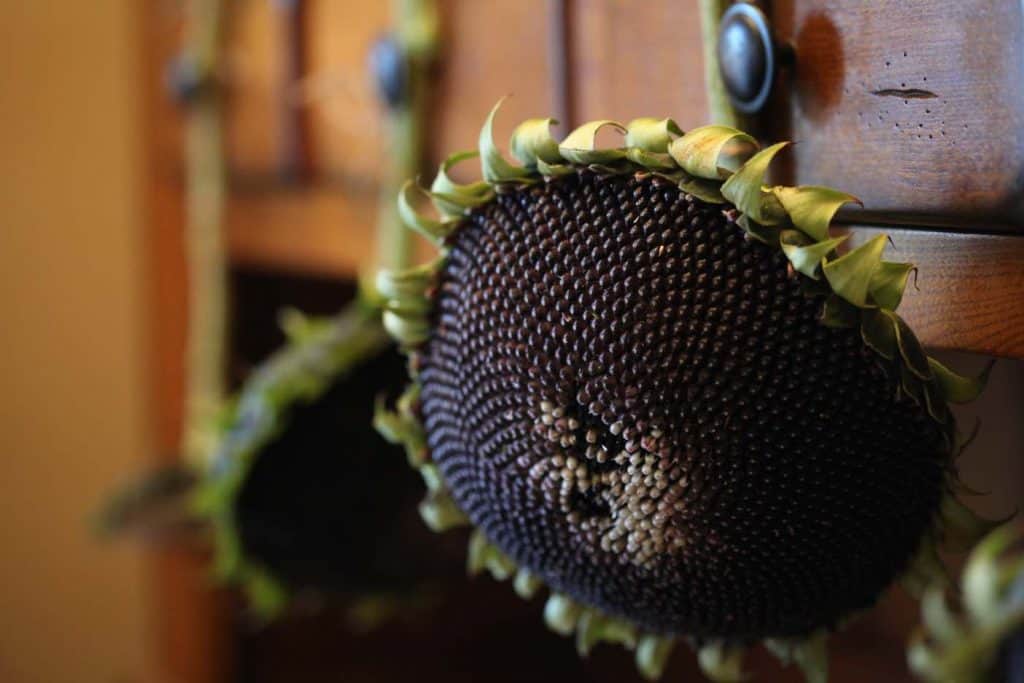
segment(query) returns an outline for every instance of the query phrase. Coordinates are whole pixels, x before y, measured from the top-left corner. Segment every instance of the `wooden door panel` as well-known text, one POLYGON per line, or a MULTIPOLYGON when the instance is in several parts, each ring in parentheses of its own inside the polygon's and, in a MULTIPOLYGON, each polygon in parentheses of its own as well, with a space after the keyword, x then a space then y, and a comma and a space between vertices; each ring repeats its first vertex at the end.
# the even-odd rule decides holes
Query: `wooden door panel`
MULTIPOLYGON (((495 138, 504 149, 513 127, 524 119, 553 115, 553 90, 549 54, 549 16, 546 2, 506 2, 502 0, 441 0, 442 44, 434 100, 432 104, 433 120, 427 142, 428 149, 435 161, 456 151, 476 149, 480 129, 489 111, 502 97, 509 95, 495 124, 495 138)), ((479 170, 474 170, 468 177, 479 177, 479 170)))
POLYGON ((619 0, 577 0, 570 3, 570 26, 571 74, 569 85, 576 124, 595 119, 614 119, 625 123, 638 116, 673 117, 685 130, 708 123, 708 111, 704 80, 700 12, 698 0, 647 0, 643 2, 623 2, 619 0))
POLYGON ((778 41, 795 47, 795 64, 777 83, 773 105, 763 119, 774 137, 794 139, 792 181, 839 186, 863 199, 866 208, 858 220, 955 226, 959 229, 1024 231, 1024 88, 1024 9, 1018 1, 889 0, 867 3, 856 0, 775 0, 769 12, 778 41))
POLYGON ((305 18, 307 72, 298 96, 305 106, 309 122, 311 152, 318 172, 333 179, 347 181, 349 190, 363 189, 377 181, 382 168, 381 151, 384 143, 381 122, 384 115, 369 68, 369 56, 373 44, 392 29, 392 2, 344 2, 337 0, 306 1, 305 18))
POLYGON ((304 152, 314 157, 308 162, 317 174, 362 186, 374 183, 379 174, 381 141, 379 106, 368 66, 368 54, 375 40, 390 28, 390 4, 385 2, 352 3, 335 0, 304 3, 298 17, 302 72, 294 83, 285 63, 290 49, 287 10, 272 2, 242 2, 232 4, 226 47, 228 98, 225 114, 226 151, 233 178, 247 184, 263 179, 262 186, 278 179, 286 162, 287 125, 302 125, 305 129, 304 152), (292 124, 283 119, 287 116, 296 117, 292 124))
POLYGON ((228 18, 226 33, 225 60, 227 67, 227 98, 224 110, 225 153, 233 175, 272 175, 276 162, 277 101, 278 87, 276 75, 282 66, 279 62, 282 52, 280 37, 275 29, 274 12, 271 3, 253 2, 236 3, 228 18))
MULTIPOLYGON (((280 162, 280 121, 283 97, 295 101, 309 126, 309 147, 317 177, 344 181, 349 190, 371 193, 380 173, 382 148, 381 111, 368 69, 368 54, 376 39, 390 30, 390 4, 385 2, 353 3, 336 0, 308 2, 303 13, 305 74, 299 83, 288 89, 280 78, 286 49, 280 9, 267 2, 242 3, 232 12, 228 43, 230 96, 226 113, 226 148, 234 180, 274 179, 280 162)), ((548 3, 538 0, 519 4, 494 0, 439 0, 441 36, 431 109, 437 114, 429 125, 428 148, 433 157, 476 146, 479 130, 487 113, 502 96, 510 95, 497 126, 500 142, 522 118, 550 115, 553 89, 550 73, 548 3)))

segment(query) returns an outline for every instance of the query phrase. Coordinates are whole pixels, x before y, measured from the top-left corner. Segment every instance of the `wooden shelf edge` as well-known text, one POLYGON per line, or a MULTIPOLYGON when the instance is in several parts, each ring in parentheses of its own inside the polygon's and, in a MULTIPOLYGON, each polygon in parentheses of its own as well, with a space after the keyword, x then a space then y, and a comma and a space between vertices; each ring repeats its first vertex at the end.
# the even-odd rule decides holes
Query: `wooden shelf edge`
POLYGON ((243 265, 287 272, 298 272, 328 276, 349 277, 356 275, 361 267, 371 262, 374 255, 373 231, 376 219, 376 200, 361 196, 352 196, 316 188, 296 190, 233 194, 228 203, 226 221, 226 239, 229 256, 233 265, 243 265))
MULTIPOLYGON (((899 311, 927 347, 964 350, 998 356, 1024 358, 1024 237, 880 228, 853 226, 851 245, 859 244, 882 232, 889 234, 894 244, 886 251, 889 259, 916 263, 918 267, 917 286, 910 284, 899 311)), ((233 264, 285 271, 351 278, 374 260, 373 230, 376 218, 376 197, 347 195, 334 191, 313 189, 306 191, 275 192, 232 196, 228 212, 228 248, 233 264)), ((425 250, 422 259, 430 258, 425 250)))
POLYGON ((851 247, 882 233, 888 234, 893 241, 886 253, 887 259, 914 263, 918 268, 916 288, 912 279, 899 310, 924 345, 932 348, 964 350, 996 356, 1024 358, 1024 237, 878 228, 858 226, 851 228, 851 247))
MULTIPOLYGON (((376 256, 375 234, 378 206, 377 194, 347 193, 321 187, 313 187, 306 189, 233 194, 228 203, 226 221, 226 242, 231 264, 290 273, 299 273, 344 278, 354 277, 374 263, 376 256)), ((421 240, 416 255, 422 262, 431 259, 431 247, 421 240)))

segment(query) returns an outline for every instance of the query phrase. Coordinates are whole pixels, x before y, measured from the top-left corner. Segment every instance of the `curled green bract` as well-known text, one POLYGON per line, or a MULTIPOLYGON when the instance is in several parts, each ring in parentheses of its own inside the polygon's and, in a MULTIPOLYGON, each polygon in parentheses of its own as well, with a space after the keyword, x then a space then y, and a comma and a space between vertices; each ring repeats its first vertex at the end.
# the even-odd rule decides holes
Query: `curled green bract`
POLYGON ((860 203, 858 199, 848 194, 828 187, 810 186, 794 187, 778 186, 772 188, 772 192, 778 200, 794 225, 813 240, 820 242, 828 240, 830 224, 837 210, 846 203, 860 203))
POLYGON ((882 261, 869 284, 869 292, 872 299, 880 307, 894 311, 900 304, 910 273, 914 271, 914 264, 882 261))
POLYGON ((486 182, 480 181, 468 184, 458 184, 449 178, 448 171, 455 165, 465 160, 478 157, 478 151, 469 151, 453 155, 442 162, 430 189, 430 195, 438 211, 447 218, 457 218, 463 216, 471 209, 487 202, 493 197, 493 190, 486 182))
POLYGON ((417 187, 413 181, 408 181, 400 191, 398 199, 398 209, 399 215, 405 224, 431 241, 437 243, 442 242, 458 223, 458 219, 449 217, 439 220, 426 217, 419 213, 413 206, 414 201, 411 197, 412 192, 417 190, 422 194, 426 194, 422 189, 417 187))
POLYGON ((751 136, 738 130, 724 126, 711 125, 695 129, 675 140, 668 146, 668 152, 682 170, 690 175, 708 180, 719 181, 726 179, 746 161, 758 148, 756 140, 751 136))
POLYGON ((623 134, 627 131, 621 124, 610 120, 601 120, 584 124, 573 131, 558 145, 559 153, 567 162, 581 165, 600 164, 605 165, 625 158, 625 150, 621 148, 600 149, 595 147, 597 133, 603 128, 611 128, 623 134))
POLYGON ((922 626, 912 637, 907 654, 909 667, 919 678, 937 683, 983 683, 996 680, 1011 680, 997 672, 999 651, 1008 640, 1024 628, 1024 527, 1019 524, 1005 525, 989 533, 971 554, 961 579, 960 610, 948 605, 946 585, 934 584, 928 587, 922 599, 922 626))
POLYGON ((832 239, 827 239, 817 242, 807 243, 806 234, 793 230, 785 230, 780 235, 780 243, 783 251, 796 271, 812 278, 817 278, 821 263, 841 244, 846 241, 847 235, 832 239))
POLYGON ((751 220, 763 226, 774 226, 783 223, 787 218, 784 208, 774 194, 765 190, 765 178, 770 161, 789 143, 781 142, 760 151, 748 160, 726 179, 721 188, 722 195, 736 206, 738 210, 751 220))
POLYGON ((671 119, 637 118, 626 125, 625 147, 655 153, 667 153, 669 145, 677 138, 682 136, 683 132, 678 125, 671 119))
MULTIPOLYGON (((914 265, 882 260, 888 238, 882 234, 853 249, 843 251, 848 235, 831 235, 831 220, 842 206, 860 201, 845 192, 818 186, 768 186, 766 179, 771 161, 788 143, 779 143, 761 150, 753 136, 725 126, 707 126, 685 133, 669 118, 638 118, 625 125, 604 119, 579 126, 560 142, 551 135, 552 118, 534 118, 517 126, 509 147, 519 166, 508 161, 493 142, 493 125, 500 103, 488 114, 479 139, 483 182, 455 186, 446 175, 451 165, 472 157, 472 153, 453 156, 443 165, 432 189, 442 220, 417 215, 403 189, 403 216, 411 228, 431 237, 441 248, 441 257, 429 265, 399 273, 385 273, 376 283, 385 302, 385 325, 411 353, 430 338, 430 316, 422 302, 430 301, 438 274, 445 264, 447 242, 466 217, 504 188, 550 181, 575 172, 652 176, 706 202, 718 204, 749 237, 773 246, 785 256, 805 292, 823 300, 821 324, 858 330, 866 346, 889 369, 897 389, 924 408, 944 434, 951 463, 960 443, 947 403, 972 400, 982 390, 988 371, 975 378, 963 378, 927 356, 910 328, 896 312, 914 265), (623 135, 622 145, 603 149, 597 146, 598 133, 606 128, 623 135)), ((576 635, 577 649, 585 656, 599 641, 615 642, 635 650, 637 666, 650 679, 660 675, 676 637, 645 632, 559 593, 552 593, 544 609, 545 622, 560 635, 576 635)), ((422 426, 408 403, 391 412, 379 406, 377 422, 387 438, 404 443, 414 465, 421 468, 428 483, 428 497, 420 511, 431 528, 440 529, 469 523, 430 464, 422 426)), ((907 584, 920 589, 943 574, 935 547, 946 538, 968 546, 991 527, 953 498, 959 482, 950 475, 942 514, 934 520, 934 529, 923 538, 915 560, 904 577, 907 584)), ((471 541, 469 568, 474 573, 486 570, 495 578, 512 580, 519 594, 533 596, 542 584, 524 568, 519 568, 478 530, 471 541)), ((780 657, 801 667, 810 682, 827 679, 824 631, 803 639, 765 641, 780 657)), ((709 642, 700 647, 700 664, 715 680, 739 680, 742 676, 741 652, 728 643, 709 642)), ((415 361, 411 366, 414 387, 418 386, 415 361)))
POLYGON ((558 123, 555 119, 551 118, 531 119, 520 124, 513 133, 511 140, 511 152, 526 168, 537 168, 539 163, 554 164, 562 164, 562 158, 559 152, 558 144, 551 133, 551 126, 558 123))
POLYGON ((886 235, 879 235, 841 257, 823 263, 823 272, 834 292, 858 308, 864 308, 869 305, 868 296, 870 283, 881 263, 881 256, 886 244, 886 235))
POLYGON ((493 120, 503 100, 498 102, 488 116, 479 136, 479 150, 483 180, 488 183, 495 184, 514 182, 528 182, 531 174, 528 169, 516 166, 507 161, 494 141, 493 132, 493 120))

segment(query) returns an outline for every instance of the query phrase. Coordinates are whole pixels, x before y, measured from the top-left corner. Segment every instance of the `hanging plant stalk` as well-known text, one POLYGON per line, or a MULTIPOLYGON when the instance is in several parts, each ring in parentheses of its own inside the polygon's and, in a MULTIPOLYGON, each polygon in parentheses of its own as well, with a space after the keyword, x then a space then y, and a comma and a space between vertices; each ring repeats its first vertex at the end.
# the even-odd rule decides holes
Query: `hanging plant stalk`
POLYGON ((705 76, 705 90, 707 94, 710 119, 713 123, 736 128, 743 125, 740 115, 733 108, 721 77, 718 66, 719 61, 717 52, 720 20, 726 9, 731 4, 731 0, 700 0, 700 8, 701 30, 705 76))
POLYGON ((409 232, 403 229, 393 198, 405 180, 419 171, 423 152, 422 126, 429 102, 429 73, 436 55, 438 17, 434 2, 425 0, 393 0, 393 15, 396 19, 396 31, 378 41, 371 55, 371 69, 375 78, 379 99, 386 105, 383 119, 384 163, 381 176, 377 234, 378 265, 387 268, 404 267, 410 264, 414 245, 409 232))
POLYGON ((223 228, 226 177, 222 133, 222 100, 219 82, 221 43, 224 32, 225 12, 223 0, 191 0, 188 4, 186 46, 179 67, 192 79, 191 92, 187 94, 185 137, 186 216, 185 239, 188 283, 185 398, 182 452, 186 462, 202 464, 212 451, 217 437, 215 419, 225 396, 227 281, 223 228))
MULTIPOLYGON (((175 508, 189 529, 197 523, 212 527, 216 575, 244 588, 256 613, 266 619, 278 614, 298 592, 311 591, 364 597, 357 604, 363 622, 369 613, 365 592, 392 606, 397 593, 414 590, 421 580, 440 574, 439 566, 450 567, 450 558, 433 543, 429 549, 417 546, 413 538, 394 543, 381 541, 401 522, 410 487, 401 464, 401 454, 371 430, 371 396, 389 391, 405 366, 380 322, 381 300, 370 277, 362 282, 356 300, 331 319, 310 320, 293 311, 282 319, 288 343, 252 373, 236 396, 221 409, 214 429, 189 444, 201 459, 198 475, 169 478, 185 486, 155 486, 151 480, 119 497, 107 511, 105 527, 116 528, 140 519, 160 523, 169 517, 155 511, 175 508)), ((377 267, 407 268, 412 244, 391 201, 399 179, 417 171, 421 152, 420 126, 427 95, 425 80, 436 38, 437 18, 432 1, 404 0, 396 5, 398 26, 394 36, 375 52, 376 70, 386 110, 382 206, 377 227, 378 249, 377 267)), ((196 123, 194 158, 196 171, 195 226, 197 270, 202 269, 199 297, 211 292, 219 235, 213 226, 219 220, 223 170, 209 146, 219 131, 213 106, 196 123)), ((222 339, 223 293, 218 286, 201 310, 204 335, 195 343, 197 396, 193 401, 195 415, 203 414, 212 390, 213 358, 224 352, 211 338, 222 339)), ((202 35, 216 33, 208 24, 202 35)), ((415 501, 408 510, 415 517, 415 501)))
MULTIPOLYGON (((357 438, 361 430, 369 429, 370 416, 352 408, 353 393, 388 391, 387 377, 402 368, 380 323, 380 300, 371 283, 364 281, 357 301, 332 320, 298 324, 299 334, 290 334, 290 343, 247 381, 226 426, 214 467, 201 494, 202 512, 215 522, 218 574, 245 586, 255 608, 266 618, 278 613, 296 589, 310 588, 338 593, 409 585, 408 573, 415 567, 430 575, 428 553, 421 553, 417 564, 415 544, 395 545, 391 554, 380 540, 389 521, 398 524, 393 514, 378 517, 379 533, 364 521, 371 511, 358 507, 367 494, 396 506, 403 491, 399 477, 379 471, 393 463, 383 443, 357 438), (334 449, 346 467, 332 467, 334 449), (359 547, 360 538, 371 538, 376 547, 359 547), (390 492, 376 492, 383 481, 389 481, 390 492), (330 430, 331 421, 349 424, 330 430)), ((377 224, 378 264, 404 268, 410 264, 412 245, 390 201, 399 178, 417 171, 421 152, 420 126, 427 94, 425 78, 438 27, 432 2, 404 0, 396 5, 397 30, 392 38, 375 47, 374 58, 378 86, 386 106, 384 135, 387 146, 381 184, 389 199, 381 204, 377 224)))

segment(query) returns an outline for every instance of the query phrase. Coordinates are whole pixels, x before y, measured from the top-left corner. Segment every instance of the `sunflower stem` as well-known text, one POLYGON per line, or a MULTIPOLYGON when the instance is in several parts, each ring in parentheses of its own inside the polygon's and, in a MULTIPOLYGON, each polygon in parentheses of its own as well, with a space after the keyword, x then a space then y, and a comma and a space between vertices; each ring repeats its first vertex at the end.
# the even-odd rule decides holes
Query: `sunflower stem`
POLYGON ((737 128, 744 129, 743 121, 732 105, 719 71, 717 51, 720 20, 728 6, 732 4, 730 0, 700 0, 701 23, 706 92, 711 123, 737 128))
POLYGON ((404 92, 398 105, 388 109, 384 122, 385 156, 386 162, 380 187, 377 229, 377 267, 395 270, 403 270, 411 265, 414 246, 410 232, 405 227, 398 213, 394 199, 405 181, 417 175, 423 160, 423 141, 422 126, 427 107, 429 92, 426 83, 430 66, 435 54, 437 39, 437 13, 434 0, 395 0, 392 11, 396 22, 394 35, 407 68, 404 92))
POLYGON ((225 318, 227 308, 226 271, 222 229, 226 184, 223 148, 220 89, 217 79, 226 12, 222 0, 193 0, 189 6, 189 23, 182 63, 193 70, 198 89, 187 113, 185 138, 186 188, 186 214, 185 243, 188 273, 188 320, 186 346, 186 383, 182 451, 187 462, 202 463, 211 451, 216 437, 214 418, 224 396, 225 318))

